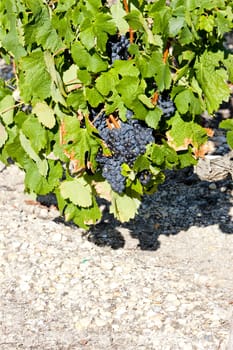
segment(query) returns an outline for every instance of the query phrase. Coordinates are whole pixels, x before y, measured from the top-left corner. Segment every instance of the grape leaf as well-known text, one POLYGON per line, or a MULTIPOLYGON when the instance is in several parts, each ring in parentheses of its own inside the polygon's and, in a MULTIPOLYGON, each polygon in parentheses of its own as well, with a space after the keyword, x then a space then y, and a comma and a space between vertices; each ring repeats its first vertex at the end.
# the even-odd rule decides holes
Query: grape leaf
POLYGON ((12 95, 7 95, 1 100, 0 101, 0 115, 5 124, 8 125, 12 123, 13 122, 13 118, 15 101, 12 95))
POLYGON ((219 127, 222 128, 229 130, 227 132, 227 141, 229 145, 231 148, 232 150, 233 148, 233 119, 227 119, 229 120, 224 120, 220 123, 219 127))
POLYGON ((30 159, 28 159, 24 164, 26 171, 25 178, 24 182, 26 187, 29 191, 29 192, 33 192, 39 194, 44 195, 51 192, 60 184, 60 180, 62 177, 63 172, 62 165, 59 163, 55 161, 49 160, 48 163, 49 167, 48 171, 47 176, 45 176, 41 175, 36 164, 30 159))
POLYGON ((103 95, 106 96, 112 91, 114 91, 115 87, 116 84, 118 80, 118 76, 115 74, 114 70, 110 70, 109 72, 105 72, 100 75, 96 80, 96 87, 99 92, 103 95))
POLYGON ((223 53, 221 52, 210 52, 206 51, 196 60, 195 67, 197 80, 201 87, 205 96, 207 111, 210 113, 217 110, 222 101, 228 101, 230 91, 227 83, 228 75, 226 70, 221 66, 221 62, 224 62, 223 53))
POLYGON ((198 98, 194 96, 193 92, 185 87, 176 95, 174 101, 178 110, 181 114, 186 114, 189 110, 191 114, 196 115, 201 114, 202 110, 200 102, 198 98))
POLYGON ((108 65, 106 61, 102 59, 99 55, 95 53, 91 54, 88 52, 80 42, 77 42, 73 44, 71 51, 71 53, 75 63, 81 68, 87 68, 90 72, 97 73, 106 70, 108 65))
POLYGON ((85 207, 86 208, 91 206, 92 204, 92 194, 90 185, 82 178, 78 178, 76 179, 63 181, 60 186, 61 196, 65 199, 69 198, 71 202, 81 207, 85 207))
POLYGON ((43 149, 47 144, 47 135, 46 131, 39 122, 37 118, 32 115, 30 115, 22 124, 22 130, 25 136, 30 139, 31 145, 33 148, 37 153, 43 149))
POLYGON ((139 73, 139 71, 134 62, 133 61, 133 60, 126 61, 116 60, 113 65, 114 68, 117 73, 118 74, 123 77, 123 76, 134 77, 138 77, 139 73))
POLYGON ((23 148, 30 158, 36 162, 39 172, 42 176, 46 176, 48 171, 48 164, 46 159, 42 159, 40 158, 32 147, 30 140, 23 134, 22 130, 20 130, 19 137, 21 144, 23 148))
POLYGON ((41 123, 42 124, 48 128, 51 129, 55 126, 56 121, 53 109, 48 106, 46 102, 37 102, 35 106, 33 107, 32 112, 33 113, 36 115, 41 123))
POLYGON ((30 20, 24 27, 26 44, 33 46, 34 42, 41 46, 45 49, 50 50, 53 52, 57 50, 62 47, 62 40, 58 35, 55 29, 52 25, 52 23, 48 9, 41 1, 35 1, 30 0, 30 4, 29 7, 32 14, 30 20))
POLYGON ((129 27, 127 22, 124 18, 124 17, 126 14, 126 12, 124 10, 120 1, 115 1, 110 8, 111 14, 114 21, 116 25, 119 30, 119 32, 121 35, 126 33, 127 32, 129 27))
POLYGON ((8 137, 7 131, 6 130, 3 124, 1 122, 0 124, 0 148, 4 145, 8 137))
POLYGON ((20 59, 20 65, 21 69, 19 79, 19 83, 20 95, 24 102, 28 102, 32 101, 33 105, 37 102, 45 99, 51 95, 51 78, 47 70, 46 63, 45 65, 44 55, 40 48, 31 53, 27 56, 20 59))
POLYGON ((97 89, 93 88, 86 88, 85 90, 87 102, 88 101, 92 107, 97 107, 100 103, 104 102, 103 98, 100 93, 99 93, 97 89))
POLYGON ((187 150, 190 145, 194 146, 194 150, 198 149, 200 145, 207 141, 207 135, 205 129, 193 121, 186 121, 182 119, 178 112, 168 121, 172 128, 166 133, 168 140, 168 145, 173 148, 177 151, 183 150, 187 150))
POLYGON ((26 55, 26 51, 23 46, 24 38, 24 31, 22 31, 22 24, 21 20, 18 16, 14 0, 10 0, 8 1, 2 1, 0 9, 0 15, 2 19, 0 23, 0 28, 4 28, 6 30, 0 30, 0 47, 4 47, 8 51, 10 52, 13 57, 17 60, 21 57, 26 55))
POLYGON ((95 200, 94 203, 91 207, 86 208, 82 208, 78 207, 72 203, 68 203, 65 208, 64 212, 65 218, 66 221, 70 221, 72 220, 75 224, 84 229, 88 229, 90 225, 93 225, 97 223, 97 222, 101 217, 101 212, 95 200))
POLYGON ((145 121, 149 127, 155 129, 157 128, 162 115, 163 115, 163 113, 161 109, 157 107, 152 111, 148 111, 148 113, 146 115, 145 121))
POLYGON ((124 222, 129 221, 129 220, 134 218, 137 213, 140 203, 139 199, 135 198, 132 198, 126 195, 127 194, 120 195, 114 192, 112 192, 112 202, 110 207, 110 211, 114 216, 116 218, 122 222, 124 222))
POLYGON ((155 80, 157 84, 159 90, 162 91, 165 89, 169 89, 172 81, 170 69, 168 64, 163 62, 163 56, 161 52, 152 52, 151 58, 149 60, 143 59, 140 66, 143 77, 147 78, 154 77, 155 80))

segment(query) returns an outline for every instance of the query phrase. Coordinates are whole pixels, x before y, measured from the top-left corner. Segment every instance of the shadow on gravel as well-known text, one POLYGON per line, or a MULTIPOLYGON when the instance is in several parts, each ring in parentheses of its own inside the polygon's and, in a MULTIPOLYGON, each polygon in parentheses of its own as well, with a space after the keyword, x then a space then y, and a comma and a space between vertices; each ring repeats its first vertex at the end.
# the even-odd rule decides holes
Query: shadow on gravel
MULTIPOLYGON (((201 227, 205 227, 213 225, 217 225, 224 234, 233 234, 233 181, 230 177, 224 180, 212 182, 202 181, 193 174, 192 168, 187 168, 176 172, 172 171, 167 172, 167 177, 165 183, 161 185, 156 193, 150 196, 145 196, 140 208, 137 216, 128 223, 121 223, 115 219, 112 214, 109 214, 109 203, 101 199, 100 204, 104 207, 102 221, 91 228, 84 234, 88 240, 99 246, 108 246, 114 249, 126 247, 133 249, 137 248, 143 250, 157 250, 160 245, 158 239, 160 235, 173 235, 177 234, 181 231, 187 231, 191 226, 201 227)), ((49 195, 47 196, 38 196, 37 200, 44 205, 50 206, 51 204, 56 205, 56 200, 55 196, 49 195)), ((73 223, 64 221, 63 217, 58 217, 54 221, 59 224, 76 227, 73 223)))
POLYGON ((145 197, 139 210, 137 217, 128 223, 123 224, 114 219, 108 212, 108 205, 106 202, 102 221, 87 232, 88 240, 99 246, 109 246, 115 249, 123 248, 128 243, 124 240, 136 239, 139 242, 132 242, 131 246, 137 247, 143 250, 157 250, 159 246, 158 236, 162 234, 169 236, 177 234, 181 231, 186 231, 192 226, 205 227, 217 224, 222 232, 226 234, 233 234, 233 214, 232 210, 233 206, 232 200, 233 182, 231 178, 213 182, 201 181, 193 176, 192 182, 186 180, 190 178, 190 169, 178 172, 170 172, 166 181, 153 196, 145 197), (186 175, 189 170, 189 176, 186 175))

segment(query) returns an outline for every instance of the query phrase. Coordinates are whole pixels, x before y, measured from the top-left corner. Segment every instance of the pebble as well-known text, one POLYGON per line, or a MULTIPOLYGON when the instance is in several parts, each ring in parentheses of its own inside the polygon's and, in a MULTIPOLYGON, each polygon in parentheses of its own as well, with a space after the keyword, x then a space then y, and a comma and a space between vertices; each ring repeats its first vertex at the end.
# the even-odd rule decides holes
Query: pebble
POLYGON ((82 318, 76 322, 75 321, 75 326, 77 329, 81 329, 86 328, 88 327, 91 321, 90 318, 86 317, 84 318, 82 318))
POLYGON ((56 232, 52 234, 51 237, 51 238, 53 242, 57 242, 61 241, 62 237, 61 233, 57 232, 56 232))
POLYGON ((97 318, 94 319, 96 320, 94 320, 97 327, 103 327, 109 322, 105 319, 97 318))
POLYGON ((209 189, 212 190, 216 190, 217 188, 216 184, 212 182, 212 183, 209 184, 209 189))
POLYGON ((48 209, 42 208, 44 209, 40 209, 38 216, 44 219, 48 217, 48 209))

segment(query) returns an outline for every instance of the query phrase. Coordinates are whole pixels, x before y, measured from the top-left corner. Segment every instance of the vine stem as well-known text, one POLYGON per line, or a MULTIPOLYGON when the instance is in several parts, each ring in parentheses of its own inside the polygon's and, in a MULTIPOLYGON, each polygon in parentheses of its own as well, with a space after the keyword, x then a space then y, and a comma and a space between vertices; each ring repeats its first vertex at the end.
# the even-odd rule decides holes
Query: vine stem
MULTIPOLYGON (((134 35, 133 30, 132 28, 129 28, 129 39, 130 43, 133 43, 134 39, 134 35)), ((128 14, 129 12, 129 7, 128 2, 127 0, 123 0, 123 5, 126 13, 128 14)))
MULTIPOLYGON (((169 52, 170 46, 170 42, 168 41, 165 49, 163 53, 163 57, 162 59, 164 64, 166 64, 166 63, 168 59, 169 52)), ((158 100, 159 96, 158 92, 156 91, 153 95, 151 99, 151 102, 155 105, 156 105, 158 100)))
POLYGON ((129 9, 128 2, 127 0, 123 0, 124 10, 125 8, 126 13, 129 13, 129 9))
POLYGON ((5 109, 0 111, 0 114, 2 114, 6 113, 11 110, 19 106, 25 104, 22 102, 20 102, 16 104, 5 109))

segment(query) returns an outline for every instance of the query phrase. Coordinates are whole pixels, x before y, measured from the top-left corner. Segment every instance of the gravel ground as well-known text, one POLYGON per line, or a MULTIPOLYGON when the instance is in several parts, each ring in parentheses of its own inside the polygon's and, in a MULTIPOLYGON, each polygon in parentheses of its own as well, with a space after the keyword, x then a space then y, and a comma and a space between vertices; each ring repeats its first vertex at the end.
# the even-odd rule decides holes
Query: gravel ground
MULTIPOLYGON (((0 181, 0 217, 1 221, 0 238, 1 265, 0 270, 1 295, 0 302, 0 350, 31 349, 65 350, 72 349, 146 349, 166 350, 191 349, 225 350, 229 342, 230 326, 233 304, 233 276, 232 272, 233 250, 233 208, 232 203, 233 185, 230 179, 214 182, 198 181, 187 185, 182 181, 184 174, 169 176, 167 181, 156 194, 144 201, 138 216, 134 221, 124 225, 117 222, 105 212, 104 221, 87 233, 71 225, 65 225, 59 217, 59 213, 53 205, 48 207, 32 200, 23 193, 23 173, 13 165, 6 169, 1 164, 0 181)), ((233 342, 229 349, 233 350, 233 342)))

